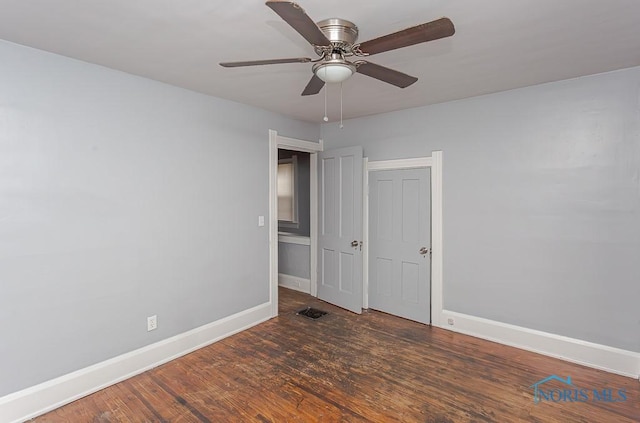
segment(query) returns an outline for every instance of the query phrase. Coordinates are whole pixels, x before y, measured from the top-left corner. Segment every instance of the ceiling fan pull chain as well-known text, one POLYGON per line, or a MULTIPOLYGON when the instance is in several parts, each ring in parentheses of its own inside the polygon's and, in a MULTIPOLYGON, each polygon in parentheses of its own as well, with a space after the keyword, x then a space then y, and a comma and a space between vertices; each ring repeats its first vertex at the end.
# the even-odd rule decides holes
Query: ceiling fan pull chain
POLYGON ((341 81, 340 86, 340 124, 339 128, 342 129, 343 127, 343 85, 341 81))
POLYGON ((325 84, 324 91, 324 115, 323 120, 326 122, 328 122, 327 109, 327 93, 328 89, 326 85, 325 84))

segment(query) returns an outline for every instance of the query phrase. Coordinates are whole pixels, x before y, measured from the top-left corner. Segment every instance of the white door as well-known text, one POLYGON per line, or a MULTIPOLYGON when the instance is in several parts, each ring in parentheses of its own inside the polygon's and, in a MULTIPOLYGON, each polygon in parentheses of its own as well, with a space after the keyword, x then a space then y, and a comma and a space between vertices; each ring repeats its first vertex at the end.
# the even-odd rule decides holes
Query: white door
POLYGON ((430 310, 431 294, 430 279, 430 174, 427 168, 414 169, 373 171, 369 175, 369 308, 428 324, 431 316, 430 310))
POLYGON ((351 147, 341 149, 319 152, 318 175, 319 214, 318 219, 319 230, 318 243, 318 298, 357 313, 362 313, 362 167, 363 158, 362 147, 351 147))

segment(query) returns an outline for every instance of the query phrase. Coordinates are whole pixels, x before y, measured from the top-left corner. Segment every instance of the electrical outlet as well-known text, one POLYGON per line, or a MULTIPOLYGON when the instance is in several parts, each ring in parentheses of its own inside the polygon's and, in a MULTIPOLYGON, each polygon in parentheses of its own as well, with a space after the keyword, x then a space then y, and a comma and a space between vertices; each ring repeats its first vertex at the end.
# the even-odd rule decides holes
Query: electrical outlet
POLYGON ((450 325, 454 325, 454 319, 452 318, 448 318, 448 324, 450 325))
POLYGON ((147 330, 150 331, 157 329, 157 315, 155 315, 147 317, 147 330))

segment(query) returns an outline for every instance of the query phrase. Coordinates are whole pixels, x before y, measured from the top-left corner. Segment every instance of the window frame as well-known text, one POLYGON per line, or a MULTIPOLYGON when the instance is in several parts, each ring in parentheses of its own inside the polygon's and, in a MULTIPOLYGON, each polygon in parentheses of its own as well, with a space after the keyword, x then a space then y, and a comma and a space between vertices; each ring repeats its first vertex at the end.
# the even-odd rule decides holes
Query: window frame
POLYGON ((299 197, 298 192, 299 188, 297 155, 293 154, 290 158, 278 159, 278 169, 280 164, 292 164, 292 201, 291 199, 292 207, 293 220, 283 220, 278 217, 278 226, 283 228, 292 229, 299 229, 298 208, 298 203, 299 197))

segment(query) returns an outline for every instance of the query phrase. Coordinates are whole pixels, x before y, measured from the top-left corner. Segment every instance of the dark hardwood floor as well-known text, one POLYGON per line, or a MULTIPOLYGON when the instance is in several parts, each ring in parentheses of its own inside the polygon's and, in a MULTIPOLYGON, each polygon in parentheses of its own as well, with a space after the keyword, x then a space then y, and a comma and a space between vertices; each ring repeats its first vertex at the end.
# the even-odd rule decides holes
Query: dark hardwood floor
MULTIPOLYGON (((358 316, 303 294, 281 288, 279 317, 39 417, 35 422, 377 422, 640 422, 640 385, 638 381, 494 343, 427 326, 373 311, 358 316), (571 377, 573 386, 588 389, 625 389, 627 399, 623 402, 534 402, 531 385, 552 374, 571 377), (314 306, 330 313, 315 321, 294 314, 304 306, 314 306)), ((551 388, 564 389, 558 382, 550 382, 551 388)))

